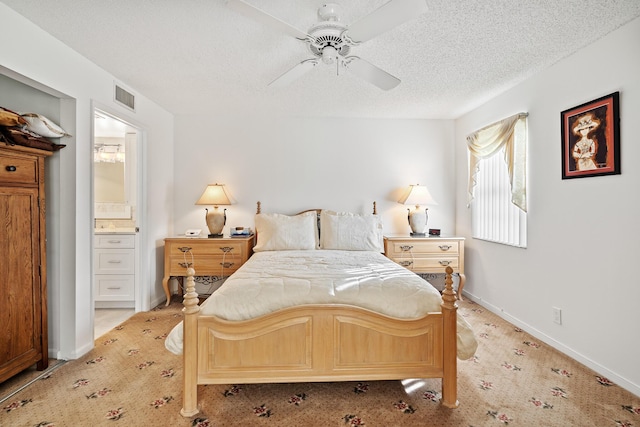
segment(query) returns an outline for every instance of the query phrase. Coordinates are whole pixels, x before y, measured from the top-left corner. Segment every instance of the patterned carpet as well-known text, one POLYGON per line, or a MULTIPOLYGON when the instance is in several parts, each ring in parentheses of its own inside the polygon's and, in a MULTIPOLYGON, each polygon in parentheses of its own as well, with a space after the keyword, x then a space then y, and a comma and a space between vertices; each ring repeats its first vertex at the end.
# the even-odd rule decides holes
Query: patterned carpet
POLYGON ((169 353, 164 347, 164 339, 173 326, 181 320, 181 304, 175 301, 168 307, 140 313, 97 340, 95 349, 80 359, 67 362, 0 404, 0 426, 301 426, 518 426, 564 426, 625 427, 640 426, 640 399, 583 366, 542 343, 478 305, 464 300, 459 310, 473 326, 480 345, 474 359, 459 362, 459 409, 451 410, 438 405, 440 380, 373 381, 364 382, 199 386, 200 412, 192 418, 181 418, 181 357, 169 353))

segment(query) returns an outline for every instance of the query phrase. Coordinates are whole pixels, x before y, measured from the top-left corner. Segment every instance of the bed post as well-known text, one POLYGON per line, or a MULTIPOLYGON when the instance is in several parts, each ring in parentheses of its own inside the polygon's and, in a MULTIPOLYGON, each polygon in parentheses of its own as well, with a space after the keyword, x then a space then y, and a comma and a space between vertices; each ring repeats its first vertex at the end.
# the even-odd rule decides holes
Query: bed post
POLYGON ((459 404, 457 397, 457 312, 456 295, 452 287, 452 277, 453 269, 448 265, 445 270, 446 274, 445 283, 445 289, 443 293, 443 300, 442 307, 444 331, 443 338, 443 359, 444 369, 442 381, 442 396, 441 403, 448 408, 457 408, 459 404))
POLYGON ((260 214, 261 212, 261 203, 262 202, 258 201, 257 202, 256 214, 260 214))
POLYGON ((377 204, 375 200, 373 203, 373 214, 376 215, 377 213, 377 204))
POLYGON ((190 417, 198 413, 197 402, 197 379, 198 359, 197 355, 198 347, 198 315, 200 308, 198 305, 198 295, 195 290, 195 270, 191 267, 187 269, 187 275, 185 291, 183 302, 184 307, 182 311, 184 315, 183 325, 183 407, 180 412, 183 417, 190 417))

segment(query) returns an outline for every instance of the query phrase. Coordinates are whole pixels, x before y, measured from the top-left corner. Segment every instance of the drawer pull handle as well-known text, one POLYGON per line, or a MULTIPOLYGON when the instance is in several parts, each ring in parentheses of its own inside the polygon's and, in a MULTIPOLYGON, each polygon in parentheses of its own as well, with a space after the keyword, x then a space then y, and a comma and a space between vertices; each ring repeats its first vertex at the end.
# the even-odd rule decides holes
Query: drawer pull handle
POLYGON ((439 263, 443 266, 447 266, 451 264, 451 261, 443 260, 444 261, 439 261, 439 263))
POLYGON ((236 263, 232 262, 224 262, 219 264, 223 266, 223 268, 229 268, 231 267, 236 263))
POLYGON ((13 165, 6 166, 6 171, 11 172, 15 172, 17 169, 17 167, 13 165))
POLYGON ((233 250, 235 248, 226 246, 224 247, 220 247, 220 250, 224 252, 225 253, 227 253, 233 250))
POLYGON ((187 268, 194 264, 190 262, 180 262, 182 263, 178 263, 178 265, 184 268, 187 268))
POLYGON ((113 290, 117 290, 122 288, 120 287, 109 287, 106 289, 113 290))
POLYGON ((407 267, 413 264, 413 261, 400 261, 399 264, 404 267, 407 267))
POLYGON ((113 264, 119 264, 123 261, 119 260, 109 260, 108 263, 113 264))
POLYGON ((116 244, 121 243, 121 240, 109 240, 108 243, 116 244))
POLYGON ((411 245, 403 245, 399 247, 402 251, 409 251, 414 247, 411 245))
POLYGON ((440 245, 439 248, 443 251, 448 251, 453 246, 449 245, 440 245))
POLYGON ((184 253, 191 251, 192 248, 190 247, 178 247, 179 250, 184 253))

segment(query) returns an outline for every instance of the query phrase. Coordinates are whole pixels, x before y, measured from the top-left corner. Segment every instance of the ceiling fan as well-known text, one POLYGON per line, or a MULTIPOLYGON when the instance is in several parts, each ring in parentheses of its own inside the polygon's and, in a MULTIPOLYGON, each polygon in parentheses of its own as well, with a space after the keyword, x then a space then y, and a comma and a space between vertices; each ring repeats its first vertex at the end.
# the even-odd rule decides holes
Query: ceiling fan
POLYGON ((357 56, 350 55, 351 48, 369 40, 401 24, 426 12, 427 8, 426 0, 391 0, 351 25, 346 25, 340 22, 340 5, 333 3, 327 3, 320 7, 317 13, 320 20, 306 32, 300 30, 272 16, 242 0, 227 0, 228 7, 260 23, 287 34, 306 43, 313 57, 302 61, 271 82, 269 86, 281 87, 290 83, 317 65, 321 60, 324 64, 335 66, 338 76, 344 69, 385 90, 393 89, 401 82, 398 78, 357 56))

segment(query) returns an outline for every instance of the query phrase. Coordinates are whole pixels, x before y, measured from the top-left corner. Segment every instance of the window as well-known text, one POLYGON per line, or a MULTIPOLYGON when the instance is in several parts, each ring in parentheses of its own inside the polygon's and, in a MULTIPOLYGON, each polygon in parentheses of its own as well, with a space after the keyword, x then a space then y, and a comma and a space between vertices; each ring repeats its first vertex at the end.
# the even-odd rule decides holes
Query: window
POLYGON ((470 167, 468 193, 472 222, 472 237, 480 239, 525 248, 527 243, 526 225, 527 215, 526 192, 527 113, 521 113, 479 130, 467 137, 470 167))

